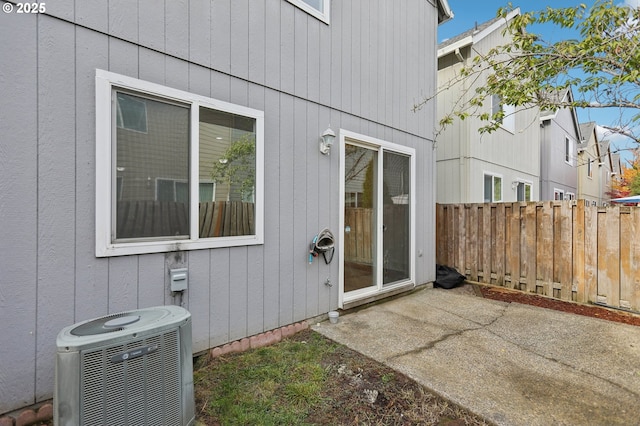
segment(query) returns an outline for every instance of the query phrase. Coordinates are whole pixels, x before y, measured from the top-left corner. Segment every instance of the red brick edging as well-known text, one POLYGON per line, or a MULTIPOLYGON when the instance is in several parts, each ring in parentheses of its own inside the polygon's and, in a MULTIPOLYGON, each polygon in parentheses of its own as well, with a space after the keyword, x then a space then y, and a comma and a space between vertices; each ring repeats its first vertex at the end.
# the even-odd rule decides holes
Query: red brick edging
POLYGON ((27 426, 43 422, 52 422, 53 418, 53 407, 52 403, 46 403, 37 409, 28 408, 22 411, 15 418, 9 415, 0 417, 0 426, 27 426))
POLYGON ((254 349, 274 344, 279 342, 284 338, 291 336, 310 327, 306 320, 301 322, 296 323, 239 340, 211 349, 210 354, 212 358, 215 358, 226 354, 246 351, 250 349, 254 349))

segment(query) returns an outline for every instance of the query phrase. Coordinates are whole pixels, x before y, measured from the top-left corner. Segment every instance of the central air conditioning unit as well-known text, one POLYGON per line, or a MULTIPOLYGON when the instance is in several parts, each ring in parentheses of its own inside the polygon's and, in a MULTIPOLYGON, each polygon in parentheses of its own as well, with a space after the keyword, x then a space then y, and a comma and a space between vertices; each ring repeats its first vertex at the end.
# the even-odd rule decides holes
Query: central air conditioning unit
POLYGON ((191 314, 183 308, 176 306, 162 306, 114 314, 78 323, 61 330, 57 337, 57 350, 55 370, 54 407, 54 424, 62 426, 114 425, 173 425, 182 426, 195 424, 195 409, 194 405, 191 314))

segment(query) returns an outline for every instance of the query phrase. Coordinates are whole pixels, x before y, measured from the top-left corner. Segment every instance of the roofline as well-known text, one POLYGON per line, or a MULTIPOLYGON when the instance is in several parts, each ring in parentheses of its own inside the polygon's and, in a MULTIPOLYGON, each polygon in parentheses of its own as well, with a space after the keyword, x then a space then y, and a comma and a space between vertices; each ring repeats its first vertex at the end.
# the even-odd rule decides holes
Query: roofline
MULTIPOLYGON (((577 112, 575 107, 567 106, 569 107, 558 108, 555 112, 551 112, 545 115, 540 115, 539 119, 541 122, 547 120, 552 120, 556 118, 558 113, 560 109, 569 108, 572 116, 573 126, 577 136, 578 136, 578 142, 582 141, 582 133, 580 128, 580 124, 577 116, 577 112)), ((565 91, 565 93, 561 101, 562 102, 566 97, 570 97, 570 102, 573 102, 574 98, 572 88, 570 85, 565 91)), ((595 125, 594 128, 595 131, 595 125)))
POLYGON ((520 15, 520 8, 518 7, 507 14, 507 16, 503 19, 498 20, 488 27, 472 35, 466 37, 442 48, 437 51, 437 57, 439 58, 454 52, 458 49, 477 43, 512 19, 516 16, 520 15))
POLYGON ((445 18, 438 22, 438 25, 453 19, 454 15, 454 14, 449 5, 447 0, 438 0, 438 7, 444 16, 444 17, 445 18))

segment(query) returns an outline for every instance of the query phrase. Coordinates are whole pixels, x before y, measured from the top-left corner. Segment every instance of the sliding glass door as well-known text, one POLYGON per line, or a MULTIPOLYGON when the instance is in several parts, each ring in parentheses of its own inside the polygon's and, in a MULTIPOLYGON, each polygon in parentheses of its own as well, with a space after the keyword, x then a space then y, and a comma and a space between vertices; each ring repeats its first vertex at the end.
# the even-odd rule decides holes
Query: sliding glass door
POLYGON ((412 281, 413 207, 413 150, 386 142, 360 136, 359 138, 343 137, 343 219, 342 290, 343 302, 369 296, 412 281))

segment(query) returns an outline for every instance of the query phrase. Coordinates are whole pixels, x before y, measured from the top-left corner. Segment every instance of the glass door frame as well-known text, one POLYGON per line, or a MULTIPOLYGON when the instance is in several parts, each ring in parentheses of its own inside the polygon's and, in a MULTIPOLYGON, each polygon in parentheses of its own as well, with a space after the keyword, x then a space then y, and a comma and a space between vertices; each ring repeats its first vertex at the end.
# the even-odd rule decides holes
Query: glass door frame
POLYGON ((416 240, 415 236, 416 176, 416 152, 414 148, 401 145, 349 131, 344 129, 339 129, 339 150, 340 154, 339 181, 340 186, 338 255, 339 261, 339 307, 344 308, 345 304, 374 297, 406 287, 415 288, 415 248, 416 240), (375 265, 377 269, 376 276, 376 285, 345 293, 345 252, 344 242, 345 220, 345 150, 346 144, 367 148, 377 152, 378 158, 377 164, 376 207, 376 242, 375 265), (409 259, 409 278, 389 284, 383 286, 383 203, 379 202, 383 197, 383 160, 385 151, 408 156, 410 161, 410 185, 409 198, 410 202, 409 259))

